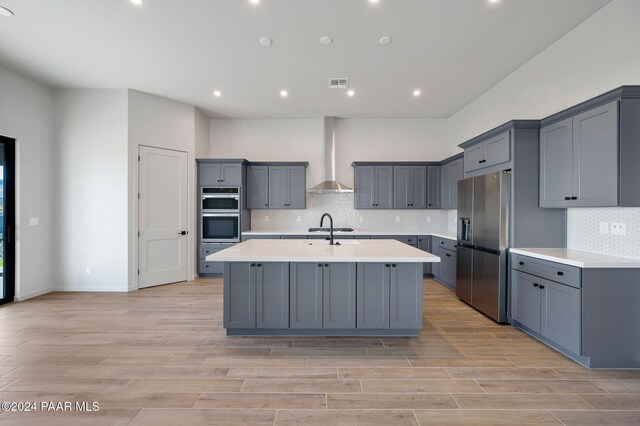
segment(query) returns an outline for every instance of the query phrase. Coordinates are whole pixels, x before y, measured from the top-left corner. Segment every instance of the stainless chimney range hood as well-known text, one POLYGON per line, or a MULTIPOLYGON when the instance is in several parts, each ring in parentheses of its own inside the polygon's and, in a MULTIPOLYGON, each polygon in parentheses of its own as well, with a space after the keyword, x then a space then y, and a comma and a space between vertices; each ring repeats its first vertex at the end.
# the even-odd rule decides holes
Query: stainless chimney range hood
POLYGON ((335 147, 335 117, 331 116, 327 117, 324 117, 324 165, 325 181, 307 190, 307 193, 316 194, 354 193, 353 189, 336 181, 335 164, 336 160, 335 147))

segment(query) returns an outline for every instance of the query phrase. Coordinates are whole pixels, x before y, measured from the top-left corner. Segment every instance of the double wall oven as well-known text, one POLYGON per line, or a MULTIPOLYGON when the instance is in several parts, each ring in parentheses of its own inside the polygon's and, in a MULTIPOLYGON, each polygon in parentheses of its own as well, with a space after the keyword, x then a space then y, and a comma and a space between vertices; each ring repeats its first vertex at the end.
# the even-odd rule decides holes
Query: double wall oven
POLYGON ((231 243, 240 242, 240 221, 241 199, 241 191, 239 187, 201 187, 201 222, 200 226, 202 243, 231 243))

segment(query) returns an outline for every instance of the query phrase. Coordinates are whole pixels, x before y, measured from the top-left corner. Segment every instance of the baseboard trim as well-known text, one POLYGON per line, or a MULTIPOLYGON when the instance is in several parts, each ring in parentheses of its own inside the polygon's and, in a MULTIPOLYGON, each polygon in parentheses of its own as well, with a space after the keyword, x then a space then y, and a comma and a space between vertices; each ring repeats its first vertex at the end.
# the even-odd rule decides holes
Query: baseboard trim
POLYGON ((77 286, 71 285, 73 286, 64 286, 56 287, 51 291, 68 292, 106 292, 125 293, 130 292, 129 288, 121 289, 116 289, 108 287, 96 286, 86 287, 88 286, 77 286))
POLYGON ((21 295, 17 295, 14 297, 14 301, 19 302, 25 301, 29 299, 37 297, 55 291, 57 291, 53 288, 49 288, 47 289, 46 289, 21 295))

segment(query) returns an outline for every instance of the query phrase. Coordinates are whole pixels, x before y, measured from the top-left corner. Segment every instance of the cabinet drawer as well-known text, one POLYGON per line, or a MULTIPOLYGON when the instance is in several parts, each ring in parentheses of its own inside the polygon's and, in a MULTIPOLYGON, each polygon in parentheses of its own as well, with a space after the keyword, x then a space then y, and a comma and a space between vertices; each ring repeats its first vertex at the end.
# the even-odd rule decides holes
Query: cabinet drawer
POLYGON ((222 250, 232 247, 235 244, 226 244, 222 243, 220 244, 202 244, 200 248, 200 257, 203 258, 211 254, 216 253, 222 250))
POLYGON ((405 243, 409 245, 416 246, 417 244, 417 236, 409 235, 380 235, 376 236, 371 236, 371 239, 386 239, 397 240, 397 241, 405 243))
POLYGON ((224 274, 224 262, 208 262, 204 260, 200 260, 199 265, 199 274, 224 274))
POLYGON ((263 234, 261 235, 250 235, 242 236, 242 241, 245 241, 255 239, 281 239, 281 235, 267 235, 263 234))
POLYGON ((434 250, 437 247, 443 248, 448 250, 455 251, 457 250, 457 242, 454 240, 446 239, 437 237, 433 237, 433 246, 434 250))
POLYGON ((539 259, 529 257, 516 254, 512 254, 511 260, 512 268, 521 271, 553 281, 568 285, 577 288, 581 288, 581 273, 580 268, 539 259))

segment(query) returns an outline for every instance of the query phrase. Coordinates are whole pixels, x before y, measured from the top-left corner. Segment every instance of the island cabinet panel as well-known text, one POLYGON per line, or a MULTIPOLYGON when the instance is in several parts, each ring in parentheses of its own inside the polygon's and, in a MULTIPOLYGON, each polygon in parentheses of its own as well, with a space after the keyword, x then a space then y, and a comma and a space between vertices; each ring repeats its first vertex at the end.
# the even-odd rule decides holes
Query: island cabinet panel
POLYGON ((224 263, 224 327, 229 329, 236 328, 256 328, 256 270, 255 263, 245 262, 224 263))
POLYGON ((290 328, 314 329, 323 327, 322 309, 323 289, 323 270, 324 268, 322 263, 290 263, 290 328))
POLYGON ((332 329, 352 329, 356 327, 356 263, 324 263, 322 268, 323 270, 323 328, 332 329))
MULTIPOLYGON (((417 236, 417 248, 426 252, 432 253, 432 236, 417 236)), ((433 270, 433 263, 429 262, 425 262, 423 265, 423 275, 432 274, 433 270)))
POLYGON ((247 203, 247 209, 265 209, 269 208, 269 175, 268 166, 247 166, 247 187, 246 191, 247 203))
POLYGON ((389 308, 390 286, 390 264, 378 263, 359 263, 357 267, 357 328, 386 329, 390 327, 389 308))
POLYGON ((280 329, 289 327, 289 264, 281 262, 256 263, 257 272, 256 277, 256 320, 257 328, 271 328, 280 329))
POLYGON ((418 329, 422 328, 422 287, 423 283, 422 276, 422 265, 417 263, 392 263, 390 270, 390 329, 418 329))

